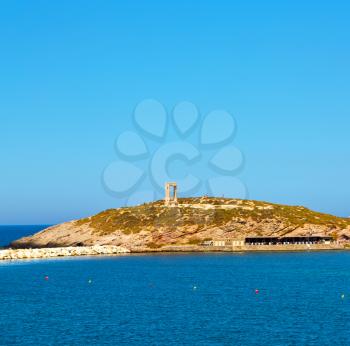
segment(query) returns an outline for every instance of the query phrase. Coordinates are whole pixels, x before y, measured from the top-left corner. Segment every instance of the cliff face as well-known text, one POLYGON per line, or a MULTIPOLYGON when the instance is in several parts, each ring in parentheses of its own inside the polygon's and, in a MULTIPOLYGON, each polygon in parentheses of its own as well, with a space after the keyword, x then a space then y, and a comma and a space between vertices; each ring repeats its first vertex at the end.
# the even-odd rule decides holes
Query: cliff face
POLYGON ((179 207, 165 207, 162 201, 146 204, 141 206, 107 210, 89 218, 69 222, 51 227, 32 236, 23 238, 13 242, 10 246, 18 248, 41 247, 108 245, 123 246, 133 251, 152 250, 160 250, 164 246, 194 246, 205 240, 240 239, 250 236, 291 236, 330 235, 345 243, 350 237, 350 219, 314 212, 303 207, 293 206, 287 206, 255 201, 203 197, 195 198, 179 199, 179 207))

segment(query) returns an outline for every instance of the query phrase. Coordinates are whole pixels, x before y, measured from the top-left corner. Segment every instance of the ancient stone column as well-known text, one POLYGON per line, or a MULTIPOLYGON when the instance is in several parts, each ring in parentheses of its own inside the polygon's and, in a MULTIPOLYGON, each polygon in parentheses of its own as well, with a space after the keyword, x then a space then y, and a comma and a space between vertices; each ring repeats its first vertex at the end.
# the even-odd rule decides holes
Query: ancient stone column
POLYGON ((178 205, 177 192, 177 184, 173 182, 167 182, 165 185, 165 206, 176 206, 178 205), (171 190, 172 188, 172 192, 171 194, 171 190))

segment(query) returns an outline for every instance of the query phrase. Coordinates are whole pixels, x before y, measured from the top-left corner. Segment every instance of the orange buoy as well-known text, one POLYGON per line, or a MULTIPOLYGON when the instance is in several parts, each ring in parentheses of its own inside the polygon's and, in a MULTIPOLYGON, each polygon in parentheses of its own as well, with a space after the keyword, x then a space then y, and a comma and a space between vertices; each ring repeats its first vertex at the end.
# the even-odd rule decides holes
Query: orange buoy
POLYGON ((47 276, 45 276, 45 280, 48 281, 49 279, 49 277, 47 276))
POLYGON ((257 294, 261 293, 260 292, 259 289, 256 289, 255 292, 257 294))

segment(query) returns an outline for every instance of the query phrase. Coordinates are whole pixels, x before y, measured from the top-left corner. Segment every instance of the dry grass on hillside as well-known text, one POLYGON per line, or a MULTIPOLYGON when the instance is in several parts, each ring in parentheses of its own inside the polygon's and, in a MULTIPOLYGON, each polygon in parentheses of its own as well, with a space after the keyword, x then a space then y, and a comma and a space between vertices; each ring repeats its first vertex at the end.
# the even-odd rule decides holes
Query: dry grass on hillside
POLYGON ((257 201, 217 198, 202 197, 200 198, 186 198, 180 199, 180 207, 176 208, 164 208, 163 201, 159 201, 135 207, 115 209, 109 209, 89 218, 83 219, 76 221, 76 225, 81 225, 89 223, 101 235, 109 234, 114 232, 119 229, 125 234, 137 233, 143 230, 161 229, 163 227, 169 230, 185 226, 197 226, 199 230, 211 226, 223 226, 233 221, 242 222, 249 220, 259 223, 268 220, 279 220, 290 226, 302 226, 306 224, 323 225, 333 228, 345 228, 350 225, 350 219, 342 218, 326 214, 315 212, 303 207, 295 206, 288 206, 257 201), (193 205, 208 205, 216 207, 211 209, 190 208, 191 203, 193 205), (231 209, 223 209, 222 206, 231 206, 231 209))

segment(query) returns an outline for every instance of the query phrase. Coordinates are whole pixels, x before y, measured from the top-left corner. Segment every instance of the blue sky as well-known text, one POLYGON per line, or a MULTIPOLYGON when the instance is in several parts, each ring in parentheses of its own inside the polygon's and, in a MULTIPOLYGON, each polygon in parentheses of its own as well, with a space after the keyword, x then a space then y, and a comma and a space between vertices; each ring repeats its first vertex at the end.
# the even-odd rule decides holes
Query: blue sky
POLYGON ((244 165, 237 173, 237 177, 246 185, 249 198, 289 204, 304 205, 313 209, 345 216, 350 216, 350 138, 350 108, 349 87, 350 73, 349 20, 349 2, 343 1, 263 1, 176 1, 171 2, 151 1, 146 2, 90 1, 5 1, 1 3, 0 20, 0 147, 1 159, 0 182, 0 224, 54 223, 89 215, 103 209, 120 206, 125 202, 106 192, 101 179, 103 170, 116 159, 114 144, 119 133, 134 129, 132 114, 137 104, 144 99, 157 99, 170 112, 177 103, 184 100, 194 103, 203 117, 212 110, 225 109, 235 116, 237 127, 234 143, 244 155, 244 165))

